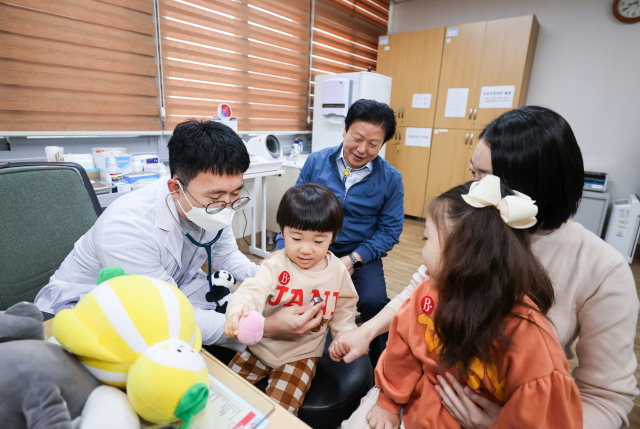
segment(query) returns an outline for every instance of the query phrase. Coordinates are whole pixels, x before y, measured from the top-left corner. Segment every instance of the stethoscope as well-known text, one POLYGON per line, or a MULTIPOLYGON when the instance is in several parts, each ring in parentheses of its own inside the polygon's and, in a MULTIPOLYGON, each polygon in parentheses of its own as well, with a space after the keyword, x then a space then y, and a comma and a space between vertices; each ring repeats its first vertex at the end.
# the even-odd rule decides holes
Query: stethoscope
POLYGON ((207 243, 201 243, 195 240, 189 233, 184 230, 178 221, 173 214, 167 201, 167 199, 171 196, 170 192, 165 198, 165 202, 173 219, 192 244, 196 245, 198 247, 204 248, 207 254, 208 264, 208 270, 207 279, 210 287, 210 291, 213 291, 212 276, 211 253, 211 249, 213 245, 217 242, 221 235, 224 229, 219 230, 214 239, 207 243))

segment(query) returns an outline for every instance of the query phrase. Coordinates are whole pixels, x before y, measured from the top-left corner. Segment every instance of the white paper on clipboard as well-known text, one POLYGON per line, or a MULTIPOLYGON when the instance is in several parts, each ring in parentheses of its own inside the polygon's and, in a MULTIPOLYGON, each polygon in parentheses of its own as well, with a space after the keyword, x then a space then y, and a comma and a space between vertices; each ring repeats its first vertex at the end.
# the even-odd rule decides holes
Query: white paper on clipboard
POLYGON ((447 92, 447 96, 444 117, 465 117, 468 99, 469 92, 469 88, 449 88, 447 92))
MULTIPOLYGON (((209 373, 209 394, 207 404, 205 409, 195 417, 190 429, 202 429, 214 427, 216 429, 252 429, 265 428, 269 421, 260 412, 218 380, 209 373)), ((159 429, 168 426, 163 424, 153 424, 143 421, 141 423, 141 429, 159 429)), ((181 420, 168 425, 176 428, 183 424, 181 420)))

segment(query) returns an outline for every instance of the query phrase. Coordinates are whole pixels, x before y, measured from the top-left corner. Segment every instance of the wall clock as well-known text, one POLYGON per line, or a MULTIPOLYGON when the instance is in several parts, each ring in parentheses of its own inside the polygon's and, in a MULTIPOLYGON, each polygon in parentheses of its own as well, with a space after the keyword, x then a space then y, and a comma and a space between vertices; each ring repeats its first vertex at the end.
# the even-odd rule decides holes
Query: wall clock
POLYGON ((615 17, 622 22, 629 23, 634 23, 640 21, 640 0, 614 0, 612 9, 615 17))

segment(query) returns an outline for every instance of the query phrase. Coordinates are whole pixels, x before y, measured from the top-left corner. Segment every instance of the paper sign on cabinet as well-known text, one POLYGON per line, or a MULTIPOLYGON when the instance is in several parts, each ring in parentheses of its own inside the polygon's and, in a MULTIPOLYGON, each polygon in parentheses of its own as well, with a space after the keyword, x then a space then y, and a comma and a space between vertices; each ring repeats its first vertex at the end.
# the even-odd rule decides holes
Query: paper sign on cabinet
POLYGON ((430 147, 431 139, 432 128, 419 128, 407 127, 406 129, 405 146, 430 147))
POLYGON ((447 96, 444 117, 465 117, 469 92, 469 88, 449 88, 447 92, 447 96))
POLYGON ((430 107, 432 94, 413 94, 412 103, 412 108, 420 108, 429 109, 430 107))
POLYGON ((513 104, 515 89, 515 85, 508 85, 506 86, 490 86, 482 87, 480 97, 479 108, 512 108, 513 104))

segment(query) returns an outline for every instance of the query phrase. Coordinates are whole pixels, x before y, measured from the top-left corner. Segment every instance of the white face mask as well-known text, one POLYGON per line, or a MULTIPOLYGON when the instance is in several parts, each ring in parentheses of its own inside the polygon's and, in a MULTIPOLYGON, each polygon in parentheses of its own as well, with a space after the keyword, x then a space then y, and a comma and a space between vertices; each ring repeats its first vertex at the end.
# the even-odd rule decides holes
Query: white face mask
MULTIPOLYGON (((187 201, 191 207, 190 211, 185 211, 178 199, 176 201, 187 217, 190 221, 207 231, 212 233, 216 233, 230 225, 232 221, 235 211, 227 207, 215 214, 208 214, 205 208, 199 208, 193 207, 187 197, 187 201)), ((182 185, 178 182, 179 186, 185 195, 182 185)))

